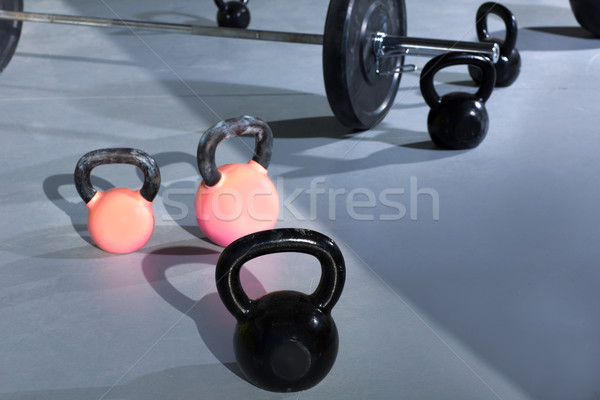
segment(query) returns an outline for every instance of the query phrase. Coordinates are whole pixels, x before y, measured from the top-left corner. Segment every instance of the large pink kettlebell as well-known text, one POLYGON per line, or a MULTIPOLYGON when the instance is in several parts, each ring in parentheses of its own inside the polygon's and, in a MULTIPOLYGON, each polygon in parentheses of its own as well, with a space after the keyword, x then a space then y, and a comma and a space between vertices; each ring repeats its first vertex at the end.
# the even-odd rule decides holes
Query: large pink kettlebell
POLYGON ((273 140, 272 132, 265 122, 255 117, 244 116, 223 121, 208 129, 201 138, 198 146, 197 155, 198 166, 203 180, 197 191, 195 199, 195 212, 197 223, 210 240, 222 246, 226 246, 240 237, 256 232, 273 228, 279 215, 279 200, 275 186, 267 175, 267 168, 271 159, 273 140), (229 138, 246 134, 255 136, 255 148, 253 158, 246 164, 227 164, 220 167, 216 166, 215 157, 216 149, 219 143, 229 138))
POLYGON ((92 151, 86 154, 78 161, 74 174, 76 188, 89 210, 88 219, 88 228, 93 241, 103 250, 113 253, 127 253, 135 251, 144 246, 149 239, 154 229, 154 215, 151 207, 153 201, 159 190, 161 178, 158 166, 153 158, 140 150, 128 148, 109 148, 92 151), (135 165, 143 171, 144 177, 144 183, 141 189, 137 190, 126 188, 114 188, 103 192, 95 190, 91 183, 90 174, 92 169, 100 165, 114 163, 135 165))

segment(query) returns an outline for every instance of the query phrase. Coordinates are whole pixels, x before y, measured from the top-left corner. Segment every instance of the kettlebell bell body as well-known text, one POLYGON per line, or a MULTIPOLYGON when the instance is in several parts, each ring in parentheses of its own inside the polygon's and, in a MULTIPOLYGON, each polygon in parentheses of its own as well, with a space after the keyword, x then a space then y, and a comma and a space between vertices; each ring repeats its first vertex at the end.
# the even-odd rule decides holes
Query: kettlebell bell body
POLYGON ((254 233, 237 240, 226 248, 219 259, 216 270, 217 289, 224 304, 237 320, 233 339, 234 351, 239 367, 250 382, 259 387, 270 391, 285 392, 305 390, 316 385, 329 373, 336 359, 339 345, 338 331, 330 312, 342 293, 345 280, 345 267, 343 257, 339 249, 331 239, 315 231, 292 229, 278 229, 254 233), (314 293, 306 294, 295 291, 276 291, 250 301, 240 283, 239 272, 244 263, 258 256, 277 252, 300 252, 313 255, 321 262, 322 272, 320 283, 314 293))
POLYGON ((279 200, 275 186, 268 176, 267 171, 272 149, 272 132, 264 121, 251 117, 241 117, 224 121, 207 130, 202 137, 198 149, 198 164, 203 180, 197 191, 194 206, 197 223, 210 240, 222 246, 226 246, 236 239, 253 232, 274 228, 279 214, 279 200), (245 164, 227 164, 217 168, 214 160, 217 144, 226 139, 245 134, 253 134, 257 140, 253 159, 245 164))
POLYGON ((457 150, 473 148, 479 145, 486 136, 489 125, 489 117, 484 103, 490 96, 493 90, 495 81, 495 71, 494 66, 488 58, 474 55, 456 53, 452 54, 448 53, 436 57, 430 60, 422 70, 420 84, 422 94, 426 102, 431 108, 429 112, 427 121, 428 131, 433 142, 440 147, 457 150), (463 92, 453 92, 440 97, 435 90, 433 79, 436 73, 444 67, 465 64, 476 67, 481 71, 482 81, 480 88, 475 94, 463 92))
MULTIPOLYGON (((488 42, 497 43, 500 48, 500 53, 499 58, 495 65, 496 73, 496 87, 506 87, 514 83, 520 74, 521 62, 520 54, 516 48, 518 29, 516 18, 510 10, 501 4, 492 2, 486 2, 479 7, 476 16, 476 27, 478 39, 483 42, 488 42), (499 16, 504 22, 506 29, 506 39, 492 38, 488 31, 487 20, 489 14, 494 14, 499 16)), ((477 84, 481 84, 481 74, 479 68, 469 67, 469 71, 472 78, 477 84)))
POLYGON ((257 386, 268 390, 280 392, 305 390, 320 382, 330 371, 336 359, 339 345, 337 328, 330 314, 318 308, 302 293, 291 291, 280 291, 261 298, 242 322, 237 324, 233 338, 234 352, 239 366, 249 380, 257 386))
POLYGON ((247 28, 250 22, 250 13, 248 8, 246 5, 248 0, 237 1, 237 0, 225 2, 222 0, 215 0, 215 3, 219 9, 217 12, 217 22, 220 27, 240 28, 244 29, 247 28))
POLYGON ((595 35, 600 37, 600 2, 597 0, 570 0, 570 6, 577 21, 582 27, 595 35))
POLYGON ((127 148, 111 148, 96 150, 88 153, 81 158, 77 164, 75 171, 75 184, 79 194, 86 203, 88 210, 88 228, 91 237, 98 247, 108 252, 115 253, 127 253, 135 251, 144 246, 151 236, 154 228, 154 216, 152 208, 152 202, 158 192, 160 184, 160 173, 156 162, 147 154, 139 150, 127 148), (144 173, 144 184, 141 189, 117 188, 110 189, 105 192, 96 191, 91 184, 90 175, 93 168, 101 164, 125 163, 138 166, 144 173))

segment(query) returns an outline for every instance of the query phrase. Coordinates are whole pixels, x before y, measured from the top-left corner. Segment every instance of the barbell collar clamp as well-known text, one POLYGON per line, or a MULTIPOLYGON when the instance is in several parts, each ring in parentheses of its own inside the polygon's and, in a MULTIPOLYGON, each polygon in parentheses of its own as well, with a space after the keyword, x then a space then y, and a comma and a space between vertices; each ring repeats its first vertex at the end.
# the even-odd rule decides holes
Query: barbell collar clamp
POLYGON ((414 64, 405 64, 400 66, 400 67, 393 69, 389 71, 382 71, 380 68, 380 58, 376 56, 376 74, 382 76, 389 76, 394 75, 398 73, 403 73, 414 72, 418 70, 418 67, 414 64))

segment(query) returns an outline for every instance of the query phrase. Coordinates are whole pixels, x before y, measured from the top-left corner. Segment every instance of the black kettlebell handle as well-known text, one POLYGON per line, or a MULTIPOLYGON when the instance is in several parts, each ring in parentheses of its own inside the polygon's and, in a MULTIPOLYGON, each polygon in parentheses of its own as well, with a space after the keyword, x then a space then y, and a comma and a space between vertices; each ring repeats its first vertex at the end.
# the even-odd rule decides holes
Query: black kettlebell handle
POLYGON ((516 46, 518 28, 516 18, 512 12, 502 4, 491 2, 486 2, 479 7, 476 16, 476 29, 478 38, 480 41, 491 40, 491 37, 488 31, 487 20, 489 14, 494 14, 499 16, 504 22, 506 29, 506 36, 500 47, 500 51, 501 55, 508 57, 516 46))
POLYGON ((218 170, 215 159, 216 151, 218 144, 227 139, 232 137, 250 134, 255 136, 255 148, 252 160, 258 163, 266 169, 270 162, 272 154, 273 140, 272 132, 266 122, 258 118, 250 116, 240 116, 242 117, 233 118, 220 122, 207 130, 202 136, 198 145, 197 154, 197 162, 200 173, 206 185, 210 187, 216 185, 221 178, 221 174, 218 170))
POLYGON ((158 193, 160 185, 161 179, 159 168, 155 160, 146 153, 140 150, 131 148, 108 148, 104 149, 100 149, 89 152, 80 158, 76 166, 74 175, 75 185, 78 192, 81 197, 86 204, 92 199, 97 192, 92 185, 90 176, 92 169, 98 166, 106 164, 129 164, 134 165, 140 168, 144 175, 144 182, 140 192, 141 196, 147 201, 152 202, 158 193))
MULTIPOLYGON (((227 11, 227 7, 226 3, 222 0, 214 0, 215 5, 222 11, 225 12, 227 11)), ((248 0, 238 0, 240 3, 244 4, 248 3, 248 0)))
POLYGON ((491 95, 495 85, 496 75, 496 71, 493 64, 490 59, 486 57, 463 53, 446 53, 433 58, 426 64, 421 73, 420 88, 425 101, 432 109, 441 103, 442 99, 434 88, 434 76, 440 70, 446 67, 463 64, 473 66, 480 69, 482 74, 481 85, 474 97, 485 103, 491 95))
POLYGON ((345 282, 345 265, 342 253, 332 239, 318 232, 302 229, 286 228, 262 231, 245 236, 235 241, 225 248, 218 261, 216 268, 216 283, 218 292, 225 306, 238 320, 243 318, 250 310, 252 302, 258 300, 250 300, 244 291, 240 279, 240 269, 247 261, 266 254, 285 252, 296 252, 308 254, 317 258, 321 264, 322 272, 319 284, 313 293, 307 296, 315 306, 330 313, 340 296, 345 282))

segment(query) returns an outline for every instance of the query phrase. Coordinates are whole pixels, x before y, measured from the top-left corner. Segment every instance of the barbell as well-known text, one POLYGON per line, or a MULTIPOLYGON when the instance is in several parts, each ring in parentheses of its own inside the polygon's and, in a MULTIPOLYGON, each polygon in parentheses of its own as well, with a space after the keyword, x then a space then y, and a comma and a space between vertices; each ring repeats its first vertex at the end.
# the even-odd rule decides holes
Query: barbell
POLYGON ((327 12, 324 34, 314 34, 218 27, 148 21, 101 18, 27 12, 23 12, 23 0, 0 0, 0 71, 9 63, 16 49, 24 21, 100 27, 122 27, 172 31, 192 35, 323 45, 323 67, 325 87, 329 104, 336 118, 347 127, 358 130, 370 129, 382 120, 392 106, 403 72, 416 70, 415 65, 404 65, 404 55, 429 56, 455 52, 486 56, 496 63, 499 56, 499 47, 497 43, 469 42, 406 37, 406 12, 404 0, 331 0, 327 12))

